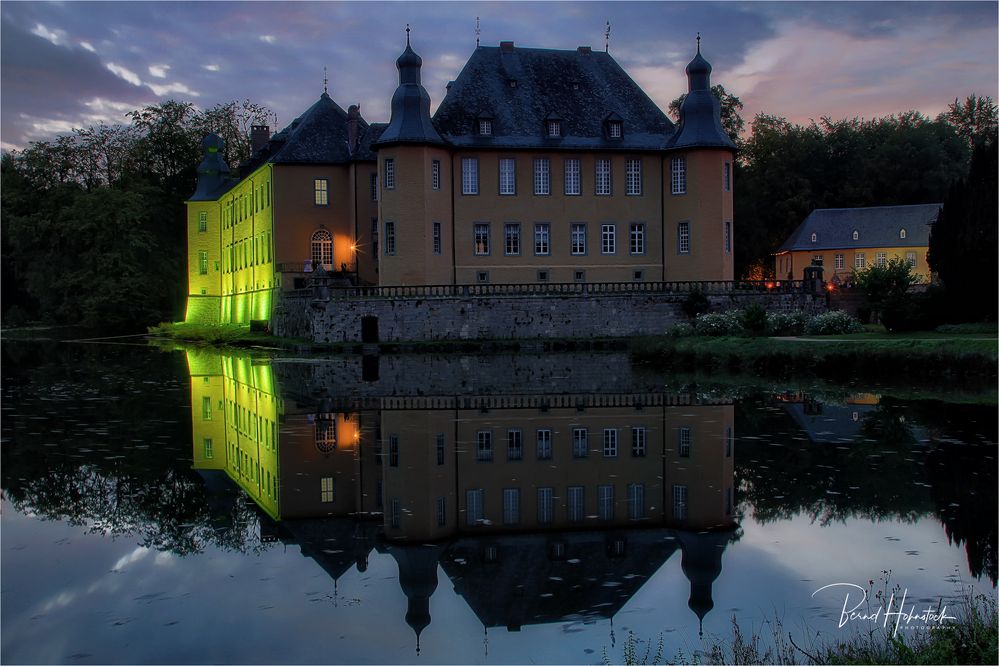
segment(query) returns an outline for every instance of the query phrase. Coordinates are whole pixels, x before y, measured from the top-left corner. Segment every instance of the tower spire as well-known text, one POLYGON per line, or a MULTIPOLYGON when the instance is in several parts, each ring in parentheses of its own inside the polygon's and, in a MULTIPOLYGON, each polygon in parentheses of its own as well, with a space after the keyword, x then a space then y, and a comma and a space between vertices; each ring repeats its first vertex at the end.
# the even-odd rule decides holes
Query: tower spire
POLYGON ((476 38, 476 47, 478 48, 480 44, 480 36, 481 32, 480 25, 480 19, 477 15, 476 20, 475 32, 476 38))
POLYGON ((324 93, 328 93, 328 77, 327 68, 324 64, 324 77, 323 81, 324 87, 324 93))
POLYGON ((609 53, 609 38, 611 30, 611 25, 609 21, 606 22, 605 37, 605 53, 609 53))
POLYGON ((411 46, 410 45, 410 33, 411 29, 409 23, 407 23, 406 26, 407 43, 407 47, 411 46))
POLYGON ((700 52, 700 46, 701 38, 700 33, 698 30, 696 39, 697 45, 697 53, 699 56, 700 52))

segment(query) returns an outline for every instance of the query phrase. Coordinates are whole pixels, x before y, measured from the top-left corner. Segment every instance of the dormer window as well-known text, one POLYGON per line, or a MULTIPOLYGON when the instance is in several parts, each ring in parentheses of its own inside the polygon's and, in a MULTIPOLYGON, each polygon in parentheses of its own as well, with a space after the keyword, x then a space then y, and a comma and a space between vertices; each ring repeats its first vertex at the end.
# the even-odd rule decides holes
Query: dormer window
POLYGON ((561 136, 561 121, 557 119, 551 119, 546 121, 547 132, 547 136, 555 138, 561 136))
POLYGON ((813 232, 810 239, 812 243, 816 243, 817 241, 817 234, 813 232))
POLYGON ((478 124, 478 132, 480 136, 492 136, 492 119, 479 119, 478 124))
POLYGON ((618 121, 608 121, 608 134, 609 138, 614 139, 618 139, 622 138, 622 125, 621 121, 618 121))
POLYGON ((855 241, 859 240, 859 231, 855 229, 852 233, 852 239, 855 241))
POLYGON ((516 88, 517 86, 517 80, 515 79, 508 79, 508 84, 510 88, 516 88))
POLYGON ((905 239, 907 234, 906 229, 902 228, 899 233, 899 238, 901 239, 905 239))

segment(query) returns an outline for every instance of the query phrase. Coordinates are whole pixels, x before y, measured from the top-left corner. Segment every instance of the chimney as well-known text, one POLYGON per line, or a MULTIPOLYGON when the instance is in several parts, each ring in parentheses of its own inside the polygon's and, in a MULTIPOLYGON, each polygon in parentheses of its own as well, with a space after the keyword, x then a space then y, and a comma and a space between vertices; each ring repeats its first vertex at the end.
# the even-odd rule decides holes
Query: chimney
POLYGON ((251 155, 256 153, 267 145, 270 137, 269 127, 266 125, 253 125, 251 128, 251 155))
POLYGON ((348 107, 347 122, 347 127, 348 147, 349 151, 352 155, 356 152, 359 145, 359 122, 360 117, 359 106, 355 104, 348 107))
POLYGON ((514 41, 501 41, 500 46, 501 52, 506 53, 510 53, 514 52, 514 41))
POLYGON ((577 49, 577 53, 580 55, 589 55, 593 52, 590 46, 579 46, 577 49))

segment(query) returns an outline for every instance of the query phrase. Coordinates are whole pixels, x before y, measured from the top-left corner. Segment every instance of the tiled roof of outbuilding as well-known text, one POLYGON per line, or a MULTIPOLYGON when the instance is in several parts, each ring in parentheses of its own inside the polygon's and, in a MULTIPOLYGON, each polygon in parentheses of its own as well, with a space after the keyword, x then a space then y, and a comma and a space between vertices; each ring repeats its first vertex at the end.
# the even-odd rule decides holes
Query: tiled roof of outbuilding
POLYGON ((497 47, 478 47, 450 88, 434 116, 435 125, 445 139, 459 147, 544 148, 651 150, 662 150, 674 131, 674 125, 609 54, 583 48, 573 51, 513 47, 509 43, 497 47), (623 137, 611 139, 607 134, 604 121, 613 113, 621 117, 623 137), (545 119, 558 117, 561 121, 561 137, 549 138, 545 133, 545 119), (477 120, 486 114, 492 116, 492 136, 477 135, 477 120))
POLYGON ((812 211, 779 248, 778 253, 791 251, 912 246, 928 246, 931 225, 935 222, 942 204, 926 204, 856 208, 820 209, 812 211), (900 232, 904 228, 907 236, 900 239, 900 232), (855 229, 858 233, 858 240, 852 239, 855 229), (816 242, 811 242, 813 232, 816 236, 816 242))

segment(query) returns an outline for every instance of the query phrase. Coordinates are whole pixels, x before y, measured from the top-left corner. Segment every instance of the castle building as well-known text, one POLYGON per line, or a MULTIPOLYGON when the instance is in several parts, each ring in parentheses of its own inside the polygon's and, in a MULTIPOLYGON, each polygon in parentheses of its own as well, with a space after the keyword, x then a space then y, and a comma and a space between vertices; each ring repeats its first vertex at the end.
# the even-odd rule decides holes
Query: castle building
POLYGON ((384 286, 500 284, 603 282, 733 280, 733 143, 721 127, 719 102, 710 92, 711 67, 698 50, 686 69, 689 87, 675 125, 608 54, 582 47, 572 51, 516 47, 512 41, 476 49, 431 117, 431 99, 421 82, 422 60, 410 46, 408 32, 406 49, 397 61, 399 77, 388 124, 366 124, 355 105, 344 112, 327 93, 288 127, 269 138, 267 127, 255 128, 254 155, 234 179, 219 154, 219 138, 206 137, 197 190, 188 202, 189 284, 188 321, 241 323, 269 319, 279 291, 304 287, 310 274, 321 267, 335 282, 384 286))

